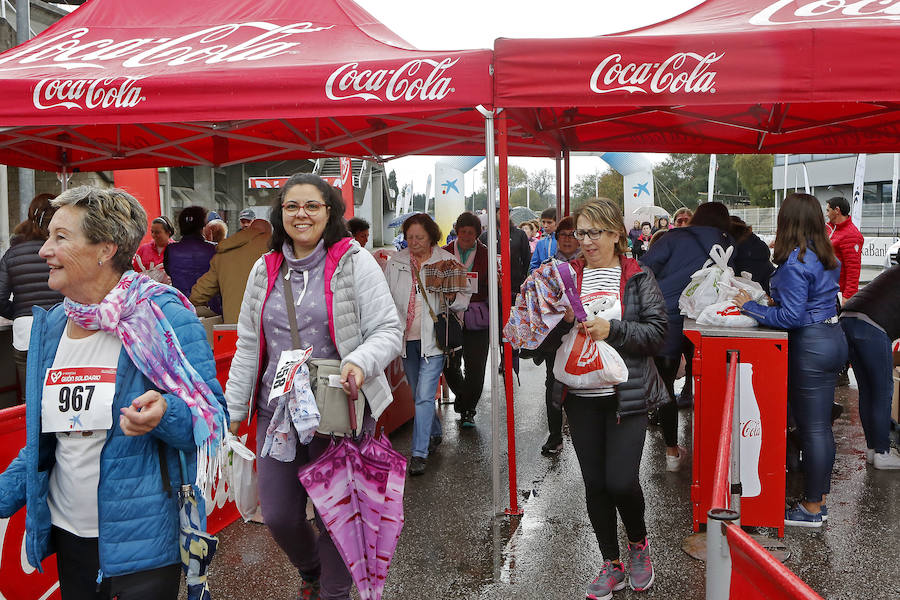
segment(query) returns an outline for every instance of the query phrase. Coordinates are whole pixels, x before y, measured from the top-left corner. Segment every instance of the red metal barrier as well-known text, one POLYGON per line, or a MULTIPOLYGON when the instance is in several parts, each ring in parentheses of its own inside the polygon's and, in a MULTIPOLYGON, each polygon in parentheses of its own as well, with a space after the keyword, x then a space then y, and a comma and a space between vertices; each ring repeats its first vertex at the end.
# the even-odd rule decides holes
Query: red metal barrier
POLYGON ((731 508, 729 475, 731 455, 732 430, 738 358, 738 354, 732 353, 729 360, 729 367, 720 433, 720 440, 717 448, 715 472, 713 481, 714 485, 712 497, 712 506, 719 508, 731 508))
POLYGON ((822 600, 822 598, 794 573, 763 548, 738 526, 728 524, 725 529, 732 562, 730 600, 822 600))
MULTIPOLYGON (((41 598, 60 599, 55 556, 51 556, 42 563, 44 573, 39 573, 30 566, 25 558, 24 546, 25 528, 25 510, 21 509, 12 518, 0 520, 0 598, 20 600, 29 600, 41 598)), ((0 470, 4 470, 16 456, 25 443, 25 405, 0 410, 0 470)))

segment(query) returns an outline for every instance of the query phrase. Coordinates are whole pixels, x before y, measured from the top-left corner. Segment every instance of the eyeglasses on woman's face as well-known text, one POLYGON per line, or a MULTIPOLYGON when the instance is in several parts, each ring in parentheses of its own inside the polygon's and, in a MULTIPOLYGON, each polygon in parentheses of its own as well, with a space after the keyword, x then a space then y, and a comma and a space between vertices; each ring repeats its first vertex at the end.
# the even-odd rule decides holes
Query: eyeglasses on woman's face
POLYGON ((609 230, 597 229, 576 229, 573 233, 575 238, 580 241, 587 237, 588 237, 592 240, 597 240, 601 238, 601 236, 609 230))
POLYGON ((324 208, 328 208, 326 203, 315 201, 307 201, 302 204, 295 202, 289 201, 281 205, 284 214, 292 217, 298 214, 301 209, 309 216, 312 217, 318 215, 324 208))
POLYGON ((576 236, 575 232, 573 231, 560 231, 556 233, 559 238, 575 238, 576 236))
POLYGON ((689 223, 690 221, 690 217, 680 217, 675 220, 676 225, 685 225, 689 223))

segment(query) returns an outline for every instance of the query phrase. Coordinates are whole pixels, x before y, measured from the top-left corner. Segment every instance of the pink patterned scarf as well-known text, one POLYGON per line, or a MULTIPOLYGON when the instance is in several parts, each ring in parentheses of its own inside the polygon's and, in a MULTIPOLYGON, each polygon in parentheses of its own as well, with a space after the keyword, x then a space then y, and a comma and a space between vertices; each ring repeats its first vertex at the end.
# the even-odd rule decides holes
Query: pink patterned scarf
MULTIPOLYGON (((212 457, 222 439, 225 426, 224 410, 207 384, 186 358, 171 325, 161 309, 152 299, 156 296, 175 293, 184 306, 194 312, 193 306, 185 296, 173 287, 156 282, 144 275, 128 270, 116 285, 98 305, 84 305, 67 298, 63 302, 66 315, 79 326, 88 330, 102 330, 116 335, 121 341, 125 350, 137 368, 162 390, 175 395, 186 403, 192 415, 194 443, 206 451, 197 454, 212 457)), ((201 470, 198 464, 198 478, 201 470)))

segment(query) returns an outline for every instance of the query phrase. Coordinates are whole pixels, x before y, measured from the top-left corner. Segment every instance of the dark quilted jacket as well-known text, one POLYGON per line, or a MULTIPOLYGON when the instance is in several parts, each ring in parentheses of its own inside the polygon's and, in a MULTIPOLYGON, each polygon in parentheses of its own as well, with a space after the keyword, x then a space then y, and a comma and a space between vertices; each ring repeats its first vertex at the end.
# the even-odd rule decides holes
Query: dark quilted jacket
MULTIPOLYGON (((615 387, 618 404, 618 414, 624 415, 645 413, 669 400, 653 359, 664 341, 667 329, 667 321, 665 300, 650 268, 642 267, 633 259, 620 257, 622 272, 621 296, 623 315, 622 320, 610 320, 610 331, 606 341, 620 353, 628 368, 629 380, 615 387)), ((580 291, 584 261, 579 259, 571 263, 576 272, 578 286, 580 291)))
MULTIPOLYGON (((653 359, 664 342, 667 328, 667 320, 665 302, 661 291, 650 269, 639 265, 637 261, 621 256, 622 278, 620 293, 622 301, 623 319, 610 321, 610 333, 605 341, 618 351, 628 367, 629 379, 615 387, 618 406, 617 411, 619 415, 643 414, 669 400, 653 359)), ((565 332, 572 326, 562 321, 540 348, 547 351, 546 344, 554 344, 558 347, 565 332)), ((575 259, 569 263, 575 272, 577 285, 580 291, 584 265, 584 259, 575 259)))
POLYGON ((199 278, 209 270, 211 260, 216 252, 216 245, 206 241, 200 235, 195 236, 185 236, 179 242, 168 245, 164 257, 164 267, 166 272, 172 280, 172 285, 189 298, 192 288, 199 278))
POLYGON ((48 287, 49 268, 45 260, 39 256, 38 252, 43 244, 43 240, 28 240, 13 244, 0 260, 0 316, 11 319, 24 316, 31 316, 31 309, 34 305, 48 310, 63 300, 62 295, 48 287), (10 301, 10 293, 13 297, 10 301))

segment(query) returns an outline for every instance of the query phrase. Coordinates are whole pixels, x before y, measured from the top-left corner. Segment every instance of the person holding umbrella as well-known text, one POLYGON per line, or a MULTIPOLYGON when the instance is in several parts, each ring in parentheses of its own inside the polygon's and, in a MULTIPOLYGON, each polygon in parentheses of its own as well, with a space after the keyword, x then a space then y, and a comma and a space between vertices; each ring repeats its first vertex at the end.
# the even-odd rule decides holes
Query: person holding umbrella
MULTIPOLYGON (((583 204, 573 214, 577 228, 573 231, 582 249, 581 257, 559 265, 559 269, 568 269, 583 305, 604 297, 616 299, 618 318, 594 318, 574 325, 582 328, 595 341, 605 341, 624 359, 628 373, 628 380, 615 386, 592 389, 569 389, 563 398, 572 441, 584 481, 587 510, 603 559, 599 574, 587 585, 587 599, 607 599, 627 585, 636 591, 645 591, 652 586, 655 578, 645 520, 645 505, 639 474, 648 421, 647 412, 667 399, 653 357, 664 342, 666 329, 666 307, 664 297, 650 269, 627 257, 627 232, 619 209, 613 201, 601 197, 583 204), (627 537, 627 565, 621 562, 617 530, 617 516, 621 518, 627 537)), ((573 326, 575 313, 568 307, 563 320, 549 336, 555 337, 573 326)))
POLYGON ((198 456, 209 461, 226 429, 224 402, 207 336, 186 298, 175 290, 130 270, 132 258, 146 229, 147 217, 139 202, 124 190, 82 186, 65 191, 51 203, 57 210, 49 225, 49 238, 39 251, 50 267, 48 286, 64 295, 64 302, 47 311, 35 309, 27 372, 27 445, 0 476, 0 517, 7 518, 25 505, 27 513, 26 551, 28 562, 37 569, 52 552, 56 553, 62 599, 152 598, 176 600, 179 592, 181 568, 177 487, 195 482, 198 456))
POLYGON ((265 524, 300 575, 300 599, 350 600, 352 576, 317 512, 318 537, 304 515, 308 493, 298 480, 298 470, 323 456, 331 440, 317 435, 306 445, 300 444, 297 430, 290 428, 285 439, 293 458, 280 453, 264 456, 263 449, 278 405, 267 402, 281 354, 293 348, 286 296, 292 296, 301 346, 312 347, 312 357, 341 360, 340 382, 349 394, 351 376, 365 395, 367 405, 363 428, 371 433, 376 420, 393 399, 383 370, 401 352, 401 325, 381 268, 371 253, 362 250, 349 234, 343 220, 345 207, 340 194, 315 174, 295 174, 286 182, 272 207, 272 251, 259 258, 250 273, 237 325, 238 341, 228 378, 226 397, 233 430, 254 411, 257 417, 257 460, 259 499, 265 524))
MULTIPOLYGON (((464 292, 441 294, 426 290, 425 273, 427 267, 442 261, 454 261, 454 255, 438 246, 442 234, 437 224, 425 212, 411 215, 403 224, 403 234, 410 246, 392 257, 386 266, 386 276, 401 323, 405 323, 403 358, 404 369, 415 399, 415 415, 409 474, 415 476, 424 475, 428 457, 442 441, 442 426, 435 412, 435 393, 444 365, 444 353, 437 343, 434 320, 430 316, 446 310, 459 314, 467 309, 471 293, 464 292)), ((447 318, 457 318, 449 313, 447 318)))

